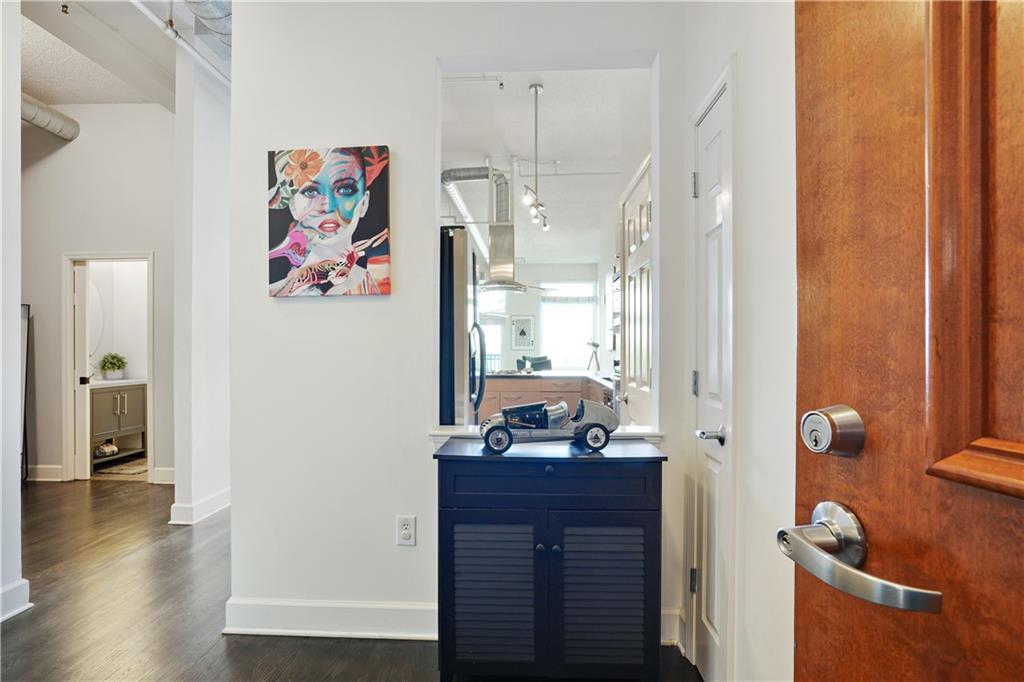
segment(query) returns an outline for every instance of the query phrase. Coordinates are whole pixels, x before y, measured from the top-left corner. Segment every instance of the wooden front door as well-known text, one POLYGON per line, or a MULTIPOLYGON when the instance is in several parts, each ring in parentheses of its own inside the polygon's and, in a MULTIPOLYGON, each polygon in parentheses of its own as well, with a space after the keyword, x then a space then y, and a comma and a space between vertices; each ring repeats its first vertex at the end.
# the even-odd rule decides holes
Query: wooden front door
POLYGON ((1024 662, 1024 350, 1024 3, 808 3, 796 5, 798 268, 798 413, 838 403, 851 405, 863 418, 867 436, 862 452, 853 458, 814 454, 797 440, 797 523, 809 523, 812 509, 825 499, 841 503, 857 514, 867 539, 866 574, 943 593, 940 614, 893 609, 853 597, 796 568, 795 676, 800 680, 1021 679, 1024 662))

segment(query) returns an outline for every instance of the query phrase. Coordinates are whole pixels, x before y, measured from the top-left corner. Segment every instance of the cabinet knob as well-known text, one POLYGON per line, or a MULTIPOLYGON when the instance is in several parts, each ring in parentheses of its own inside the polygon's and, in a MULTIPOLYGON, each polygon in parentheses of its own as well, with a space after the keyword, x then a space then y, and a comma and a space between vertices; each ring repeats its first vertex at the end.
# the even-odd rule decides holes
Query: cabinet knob
POLYGON ((535 550, 539 553, 541 553, 545 551, 545 546, 542 544, 537 544, 535 548, 535 550))
POLYGON ((552 474, 554 473, 554 469, 553 465, 546 465, 544 470, 546 474, 552 474))
POLYGON ((551 551, 556 554, 560 554, 562 552, 562 548, 558 545, 557 544, 552 546, 551 551))

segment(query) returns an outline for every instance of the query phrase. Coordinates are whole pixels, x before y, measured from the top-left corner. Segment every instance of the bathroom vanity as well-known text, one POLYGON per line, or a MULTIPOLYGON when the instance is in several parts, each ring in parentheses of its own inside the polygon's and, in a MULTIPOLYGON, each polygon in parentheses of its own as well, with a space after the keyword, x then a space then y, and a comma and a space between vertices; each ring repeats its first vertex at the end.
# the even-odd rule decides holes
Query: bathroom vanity
POLYGON ((91 384, 90 397, 90 417, 91 421, 90 442, 90 454, 92 463, 112 461, 134 455, 145 453, 147 421, 146 382, 137 380, 97 381, 91 384), (100 457, 95 454, 96 446, 104 442, 114 443, 118 448, 117 454, 107 457, 100 457))
POLYGON ((515 445, 503 455, 489 454, 479 440, 452 438, 437 451, 439 512, 439 666, 443 682, 457 674, 605 678, 657 678, 660 637, 661 524, 662 452, 642 439, 614 440, 599 454, 567 443, 527 443, 515 445))

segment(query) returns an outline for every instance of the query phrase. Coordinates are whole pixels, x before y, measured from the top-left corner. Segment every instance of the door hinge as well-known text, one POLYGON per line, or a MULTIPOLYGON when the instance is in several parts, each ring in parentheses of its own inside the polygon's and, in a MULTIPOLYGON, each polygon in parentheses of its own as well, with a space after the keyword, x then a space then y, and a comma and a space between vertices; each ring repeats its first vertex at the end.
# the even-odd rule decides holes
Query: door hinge
POLYGON ((698 175, 696 171, 691 173, 692 185, 692 198, 698 198, 698 175))
POLYGON ((691 568, 689 574, 689 589, 690 593, 697 593, 697 581, 698 573, 697 568, 691 568))
POLYGON ((691 377, 691 393, 695 396, 699 396, 699 370, 693 369, 691 377))

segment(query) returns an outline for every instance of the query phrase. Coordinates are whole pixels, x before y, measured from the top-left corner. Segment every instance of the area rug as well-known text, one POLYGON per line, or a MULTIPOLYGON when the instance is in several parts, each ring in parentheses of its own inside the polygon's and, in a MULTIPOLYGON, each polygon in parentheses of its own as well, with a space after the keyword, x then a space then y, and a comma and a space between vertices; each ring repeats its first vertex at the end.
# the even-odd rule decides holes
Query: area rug
POLYGON ((112 474, 123 475, 133 475, 147 472, 147 459, 143 456, 138 458, 128 459, 121 462, 100 468, 96 468, 94 475, 112 474))

